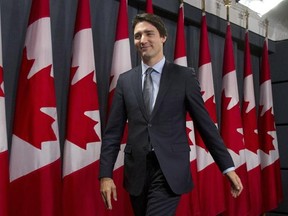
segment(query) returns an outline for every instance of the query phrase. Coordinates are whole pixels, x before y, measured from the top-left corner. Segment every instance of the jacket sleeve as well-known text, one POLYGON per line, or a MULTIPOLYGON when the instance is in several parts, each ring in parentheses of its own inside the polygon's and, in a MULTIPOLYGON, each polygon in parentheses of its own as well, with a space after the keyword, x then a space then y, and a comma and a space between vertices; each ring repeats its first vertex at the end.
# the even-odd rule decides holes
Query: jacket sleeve
POLYGON ((186 107, 194 123, 195 128, 198 130, 207 148, 211 154, 216 163, 222 172, 228 168, 234 167, 233 161, 221 137, 217 127, 215 125, 206 109, 201 93, 199 83, 193 70, 189 70, 187 74, 185 85, 186 90, 186 107))
POLYGON ((123 96, 122 85, 123 80, 120 74, 114 94, 107 124, 104 133, 102 141, 100 159, 100 163, 99 178, 108 177, 112 178, 114 165, 116 161, 120 148, 121 141, 126 123, 127 117, 124 98, 123 96))

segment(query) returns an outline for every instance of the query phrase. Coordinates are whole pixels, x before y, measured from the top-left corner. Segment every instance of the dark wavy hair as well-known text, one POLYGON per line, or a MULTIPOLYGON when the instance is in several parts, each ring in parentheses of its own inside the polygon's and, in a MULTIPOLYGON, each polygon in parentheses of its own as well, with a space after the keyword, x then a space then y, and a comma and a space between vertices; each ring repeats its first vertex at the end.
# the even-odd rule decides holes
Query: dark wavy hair
POLYGON ((145 22, 144 21, 148 22, 154 26, 155 26, 157 30, 158 30, 161 37, 168 37, 167 30, 164 23, 160 17, 156 15, 149 13, 143 13, 141 14, 136 15, 132 22, 132 28, 134 32, 134 30, 136 25, 141 22, 145 22))

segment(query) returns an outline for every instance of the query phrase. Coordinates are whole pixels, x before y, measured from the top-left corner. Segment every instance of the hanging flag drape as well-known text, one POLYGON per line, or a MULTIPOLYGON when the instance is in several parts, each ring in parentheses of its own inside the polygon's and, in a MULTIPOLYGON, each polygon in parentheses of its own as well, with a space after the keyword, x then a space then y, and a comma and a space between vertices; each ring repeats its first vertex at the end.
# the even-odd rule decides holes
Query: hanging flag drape
MULTIPOLYGON (((211 155, 208 151, 199 133, 196 128, 195 133, 197 156, 198 183, 199 191, 199 199, 201 214, 208 216, 212 216, 217 215, 225 210, 224 184, 223 179, 223 175, 214 161, 211 155), (211 179, 213 179, 213 184, 211 184, 211 179)), ((216 107, 213 80, 212 66, 208 38, 207 24, 205 11, 202 15, 201 28, 200 42, 199 53, 199 68, 198 73, 201 90, 203 99, 205 103, 205 106, 213 122, 217 125, 216 107)))
MULTIPOLYGON (((5 101, 4 77, 2 53, 1 22, 0 18, 0 216, 118 216, 133 216, 129 195, 123 187, 124 148, 127 142, 127 125, 125 129, 120 149, 113 173, 113 178, 117 187, 117 201, 112 200, 113 210, 107 210, 101 197, 98 175, 101 146, 101 130, 97 76, 96 71, 90 9, 90 0, 77 1, 77 12, 73 37, 67 110, 66 127, 63 152, 63 168, 61 164, 61 159, 54 79, 50 10, 50 0, 31 0, 31 7, 24 44, 21 64, 19 70, 12 128, 11 147, 8 154, 5 101)), ((194 216, 199 215, 211 216, 220 215, 226 216, 258 215, 275 209, 283 199, 279 154, 274 113, 268 49, 268 38, 264 41, 260 74, 259 105, 257 113, 249 41, 249 30, 246 31, 245 38, 242 110, 240 106, 238 88, 230 23, 228 21, 225 42, 222 77, 220 133, 233 159, 237 173, 241 179, 244 189, 241 195, 235 199, 231 196, 230 189, 231 185, 215 163, 198 132, 194 130, 193 119, 187 114, 186 121, 186 130, 190 147, 190 166, 195 188, 189 193, 183 194, 178 205, 176 215, 194 216)), ((105 120, 108 118, 117 81, 119 76, 132 68, 131 62, 129 36, 128 0, 119 0, 114 4, 119 5, 115 35, 109 87, 109 94, 107 98, 107 110, 104 110, 105 120)), ((211 118, 217 127, 217 118, 213 75, 208 36, 206 16, 203 12, 201 24, 198 75, 203 100, 211 118)), ((174 63, 187 67, 187 60, 184 17, 184 3, 180 0, 174 54, 174 63)), ((142 0, 143 11, 154 14, 153 0, 146 0, 146 8, 142 0)))
POLYGON ((93 41, 91 25, 90 8, 89 0, 82 0, 78 2, 78 7, 76 19, 72 51, 72 58, 70 79, 69 100, 68 102, 66 136, 64 147, 63 188, 63 216, 84 216, 104 215, 104 205, 100 196, 100 191, 98 177, 98 165, 97 160, 99 160, 101 143, 101 132, 99 108, 98 96, 94 58, 93 41))
POLYGON ((4 83, 3 72, 3 68, 2 47, 2 41, 1 20, 1 15, 0 18, 0 215, 3 216, 7 216, 8 214, 8 185, 9 181, 8 160, 8 154, 7 133, 6 122, 5 101, 4 83))
POLYGON ((154 0, 146 0, 146 13, 150 13, 153 14, 154 13, 152 1, 154 0))
POLYGON ((16 99, 14 122, 12 141, 10 164, 10 216, 29 216, 33 215, 50 216, 54 216, 61 215, 61 171, 59 142, 54 81, 53 71, 51 34, 49 0, 33 0, 32 3, 24 47, 21 67, 19 73, 18 87, 16 99))
POLYGON ((178 11, 177 32, 176 30, 176 40, 174 52, 174 63, 179 64, 177 65, 187 66, 186 46, 185 39, 184 19, 184 9, 183 11, 184 5, 185 4, 181 3, 178 11))
MULTIPOLYGON (((127 0, 120 0, 117 23, 115 40, 113 52, 111 71, 111 79, 109 92, 108 105, 108 116, 111 105, 114 93, 118 78, 120 74, 131 69, 131 64, 130 47, 128 25, 128 15, 127 0)), ((113 209, 110 213, 115 216, 122 215, 132 216, 133 214, 132 208, 130 204, 130 199, 128 193, 124 190, 123 185, 123 173, 124 155, 123 151, 126 145, 127 139, 127 127, 126 125, 121 145, 121 149, 120 151, 114 167, 113 178, 117 188, 117 202, 112 202, 113 209)))
POLYGON ((260 156, 261 160, 262 178, 263 204, 262 204, 264 212, 269 211, 277 207, 283 197, 280 168, 280 164, 279 155, 278 145, 275 122, 274 118, 273 103, 272 90, 270 74, 270 67, 268 53, 268 39, 266 38, 264 42, 262 56, 262 60, 260 78, 260 96, 258 116, 259 134, 259 141, 261 152, 260 156))
POLYGON ((244 78, 242 112, 241 111, 243 123, 244 140, 246 149, 245 155, 246 157, 246 162, 248 174, 249 198, 250 204, 254 204, 250 209, 250 215, 260 215, 262 212, 262 203, 261 180, 261 174, 259 150, 257 119, 255 100, 254 87, 252 68, 250 53, 249 35, 249 31, 246 29, 245 38, 244 63, 244 78))
POLYGON ((230 26, 229 21, 227 25, 223 62, 222 90, 221 107, 221 135, 232 157, 235 164, 237 173, 241 180, 244 188, 241 195, 235 199, 231 196, 230 189, 230 183, 226 181, 225 195, 226 205, 226 210, 224 215, 238 216, 246 215, 249 211, 248 189, 247 178, 247 174, 245 152, 245 148, 243 140, 243 129, 240 109, 238 89, 237 79, 235 65, 234 60, 233 45, 230 26))
MULTIPOLYGON (((199 208, 198 189, 197 180, 196 175, 197 177, 197 171, 196 152, 195 141, 194 126, 191 118, 187 113, 186 122, 186 128, 190 146, 191 149, 190 154, 190 164, 193 180, 195 186, 191 192, 186 194, 182 195, 178 206, 177 208, 176 215, 184 215, 191 216, 199 214, 199 208)), ((178 12, 178 16, 176 36, 174 55, 174 63, 183 66, 187 66, 186 45, 184 19, 184 4, 180 3, 178 12)))

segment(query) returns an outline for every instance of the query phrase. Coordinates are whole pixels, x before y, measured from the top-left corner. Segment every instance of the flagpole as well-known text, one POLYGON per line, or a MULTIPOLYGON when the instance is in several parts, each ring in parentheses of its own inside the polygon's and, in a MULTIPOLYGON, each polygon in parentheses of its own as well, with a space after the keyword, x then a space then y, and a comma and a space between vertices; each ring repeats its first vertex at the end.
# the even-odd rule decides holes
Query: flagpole
POLYGON ((265 38, 268 39, 268 29, 269 23, 268 19, 265 19, 264 23, 265 27, 265 38))
POLYGON ((202 14, 205 14, 206 8, 205 0, 202 0, 202 14))
POLYGON ((229 11, 231 4, 231 0, 222 0, 224 1, 224 5, 226 6, 227 13, 227 17, 226 18, 228 22, 230 22, 229 19, 229 11))
POLYGON ((248 32, 249 24, 249 15, 250 15, 248 10, 247 8, 245 12, 246 22, 246 29, 248 32))

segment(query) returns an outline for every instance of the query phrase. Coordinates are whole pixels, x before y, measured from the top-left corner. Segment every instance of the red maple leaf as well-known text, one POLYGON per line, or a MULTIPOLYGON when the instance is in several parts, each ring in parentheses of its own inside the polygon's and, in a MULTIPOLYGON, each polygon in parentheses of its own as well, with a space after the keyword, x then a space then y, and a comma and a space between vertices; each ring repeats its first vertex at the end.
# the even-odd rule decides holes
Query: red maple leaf
MULTIPOLYGON (((273 143, 274 139, 274 137, 267 133, 275 130, 276 131, 275 127, 274 116, 272 112, 272 107, 264 113, 264 115, 259 117, 259 142, 261 149, 262 150, 267 154, 269 154, 269 151, 274 150, 275 150, 273 143)), ((263 106, 260 106, 259 113, 261 113, 263 108, 263 106)))
POLYGON ((35 59, 29 60, 27 58, 27 52, 26 47, 23 52, 23 57, 20 74, 19 75, 18 88, 17 92, 15 113, 14 120, 14 134, 32 145, 37 148, 41 149, 41 143, 47 141, 53 141, 57 139, 52 129, 51 125, 55 120, 51 117, 40 110, 42 108, 56 108, 56 102, 54 84, 54 78, 50 76, 52 65, 47 66, 39 71, 29 79, 27 78, 30 71, 34 63, 35 59))
MULTIPOLYGON (((97 91, 97 84, 93 81, 94 71, 93 71, 70 87, 70 93, 68 107, 67 133, 67 139, 81 148, 86 149, 87 144, 91 142, 97 142, 101 141, 94 129, 94 125, 100 123, 85 115, 85 112, 90 111, 94 111, 99 110, 98 96, 97 91)), ((76 67, 71 69, 71 77, 73 78, 76 72, 78 67, 76 67)))
MULTIPOLYGON (((249 113, 244 112, 243 119, 243 129, 245 141, 245 147, 249 150, 257 154, 257 151, 259 148, 258 134, 255 131, 257 130, 256 113, 255 107, 248 112, 249 113)), ((249 102, 244 101, 242 109, 245 111, 249 105, 249 102)))
POLYGON ((4 97, 5 95, 4 94, 4 90, 2 89, 3 77, 3 69, 0 65, 0 97, 4 97))
POLYGON ((237 130, 242 129, 242 123, 241 119, 239 103, 235 104, 229 111, 227 108, 231 100, 231 98, 226 98, 223 91, 222 100, 223 106, 225 110, 222 110, 221 123, 221 135, 227 147, 235 152, 235 153, 239 154, 240 150, 244 149, 243 136, 242 134, 237 131, 237 130))

